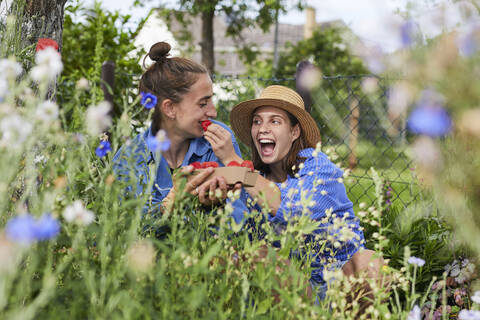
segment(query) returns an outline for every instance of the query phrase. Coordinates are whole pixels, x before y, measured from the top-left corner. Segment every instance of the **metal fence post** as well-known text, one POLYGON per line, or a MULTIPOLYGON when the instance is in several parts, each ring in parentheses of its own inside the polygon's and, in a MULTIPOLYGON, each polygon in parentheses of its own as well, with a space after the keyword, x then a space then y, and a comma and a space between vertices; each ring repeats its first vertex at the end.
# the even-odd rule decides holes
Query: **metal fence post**
POLYGON ((112 115, 114 107, 113 98, 113 93, 115 81, 115 63, 111 61, 106 61, 102 64, 101 75, 101 88, 103 92, 104 96, 104 100, 109 102, 112 107, 110 111, 112 115))

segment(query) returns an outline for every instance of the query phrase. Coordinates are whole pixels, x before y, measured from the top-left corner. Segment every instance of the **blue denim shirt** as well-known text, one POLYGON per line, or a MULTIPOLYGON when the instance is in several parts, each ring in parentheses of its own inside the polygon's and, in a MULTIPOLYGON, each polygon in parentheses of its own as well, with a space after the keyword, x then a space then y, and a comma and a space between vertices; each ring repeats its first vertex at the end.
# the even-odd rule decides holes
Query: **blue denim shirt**
MULTIPOLYGON (((122 146, 115 155, 113 159, 113 169, 119 179, 128 181, 129 174, 133 171, 138 181, 135 190, 132 185, 128 187, 127 191, 132 192, 138 196, 144 192, 144 188, 148 183, 149 172, 154 168, 157 161, 160 161, 158 167, 155 177, 155 182, 151 191, 152 199, 147 208, 150 211, 160 210, 161 201, 166 197, 173 185, 171 173, 169 166, 164 157, 157 159, 157 155, 149 149, 146 140, 152 135, 151 128, 138 135, 127 145, 122 146)), ((210 144, 204 137, 200 137, 191 140, 189 148, 182 163, 182 167, 190 164, 194 162, 203 162, 212 161, 217 162, 220 166, 224 166, 214 153, 210 144)), ((247 211, 245 204, 246 195, 244 191, 239 199, 232 203, 234 210, 232 215, 236 223, 242 222, 245 210, 247 211)), ((232 142, 236 153, 241 157, 241 152, 232 132, 225 124, 217 121, 212 121, 229 131, 232 137, 232 142)))

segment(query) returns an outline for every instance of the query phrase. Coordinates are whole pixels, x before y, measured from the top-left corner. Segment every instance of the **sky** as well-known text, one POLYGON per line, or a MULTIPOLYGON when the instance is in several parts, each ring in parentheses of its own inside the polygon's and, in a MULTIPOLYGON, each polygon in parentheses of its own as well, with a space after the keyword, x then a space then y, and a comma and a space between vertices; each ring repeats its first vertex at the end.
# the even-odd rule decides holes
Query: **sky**
MULTIPOLYGON (((434 36, 443 30, 450 30, 458 25, 462 19, 462 14, 468 6, 466 1, 460 0, 456 6, 450 5, 450 0, 417 0, 413 1, 405 0, 306 0, 307 4, 316 9, 316 19, 317 23, 340 19, 369 47, 378 47, 388 53, 400 48, 401 44, 398 28, 405 20, 401 15, 395 12, 399 10, 404 12, 409 5, 412 18, 416 21, 419 30, 428 37, 434 36)), ((133 0, 101 0, 102 6, 109 10, 119 10, 123 13, 129 13, 137 20, 147 14, 152 5, 162 2, 176 3, 172 0, 160 1, 162 0, 153 1, 144 8, 132 8, 133 0)), ((279 17, 280 23, 301 24, 305 23, 305 13, 292 9, 279 17)), ((92 4, 95 0, 82 0, 87 5, 92 4)))

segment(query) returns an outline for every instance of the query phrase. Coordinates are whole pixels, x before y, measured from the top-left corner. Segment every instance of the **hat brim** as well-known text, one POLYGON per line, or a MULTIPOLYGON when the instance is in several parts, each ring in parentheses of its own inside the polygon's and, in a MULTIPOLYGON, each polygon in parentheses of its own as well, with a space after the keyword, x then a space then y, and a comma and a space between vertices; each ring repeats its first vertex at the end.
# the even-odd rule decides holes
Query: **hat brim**
POLYGON ((253 117, 253 111, 259 107, 268 106, 277 107, 290 113, 298 120, 307 144, 307 147, 311 147, 315 148, 317 144, 321 139, 319 128, 314 120, 308 112, 293 104, 283 100, 268 98, 261 98, 244 101, 240 103, 233 108, 230 114, 230 124, 237 138, 244 143, 252 147, 251 129, 253 117))

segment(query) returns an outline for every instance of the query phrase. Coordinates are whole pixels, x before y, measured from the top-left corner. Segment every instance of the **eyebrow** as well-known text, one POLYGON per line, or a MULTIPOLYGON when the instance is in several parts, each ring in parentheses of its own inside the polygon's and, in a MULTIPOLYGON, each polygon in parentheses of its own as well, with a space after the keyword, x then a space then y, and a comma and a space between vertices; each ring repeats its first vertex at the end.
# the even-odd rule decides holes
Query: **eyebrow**
POLYGON ((213 97, 213 93, 212 95, 208 95, 200 98, 199 100, 198 98, 198 102, 203 100, 207 100, 213 97))

